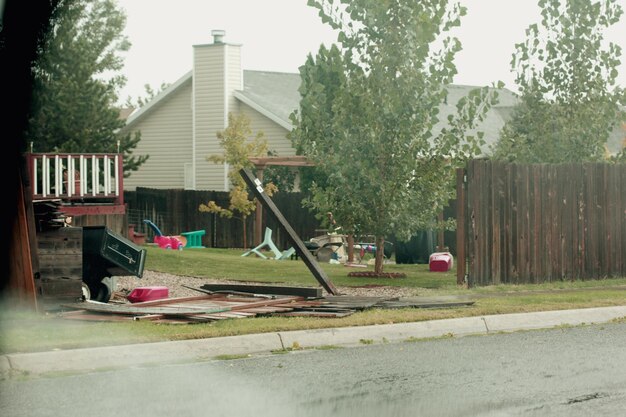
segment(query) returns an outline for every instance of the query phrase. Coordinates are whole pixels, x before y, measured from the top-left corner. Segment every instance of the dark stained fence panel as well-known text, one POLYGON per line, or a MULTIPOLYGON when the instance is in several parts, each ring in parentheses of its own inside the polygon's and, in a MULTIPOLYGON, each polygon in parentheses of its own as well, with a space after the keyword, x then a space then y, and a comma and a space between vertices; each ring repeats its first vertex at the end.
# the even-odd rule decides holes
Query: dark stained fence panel
MULTIPOLYGON (((206 247, 229 248, 243 248, 243 224, 241 219, 234 217, 229 219, 212 213, 199 212, 199 206, 213 200, 220 206, 229 207, 229 192, 181 190, 165 190, 145 188, 138 188, 134 191, 125 191, 124 196, 127 207, 128 224, 134 224, 137 232, 146 233, 147 242, 152 242, 154 232, 143 223, 144 218, 153 221, 164 235, 178 235, 184 232, 203 230, 207 231, 202 238, 202 245, 206 247)), ((286 193, 278 192, 272 199, 296 232, 304 241, 316 236, 315 230, 320 228, 320 223, 308 209, 302 207, 303 193, 286 193)), ((264 226, 270 227, 273 231, 272 238, 279 249, 284 250, 291 246, 286 235, 282 233, 275 220, 264 212, 264 226)), ((248 248, 254 246, 254 213, 246 218, 246 235, 248 248)))
POLYGON ((558 281, 599 279, 626 275, 626 264, 623 253, 626 248, 626 194, 623 189, 626 185, 626 165, 602 163, 568 164, 536 164, 532 165, 510 164, 480 159, 470 161, 465 174, 467 179, 463 197, 465 225, 465 243, 469 286, 476 285, 540 283, 558 281))

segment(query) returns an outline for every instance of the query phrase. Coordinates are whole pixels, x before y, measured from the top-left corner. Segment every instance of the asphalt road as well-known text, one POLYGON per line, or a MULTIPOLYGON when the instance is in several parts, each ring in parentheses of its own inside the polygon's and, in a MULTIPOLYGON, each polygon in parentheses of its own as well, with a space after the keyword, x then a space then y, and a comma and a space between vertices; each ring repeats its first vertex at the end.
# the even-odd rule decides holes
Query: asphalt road
POLYGON ((101 372, 90 374, 52 377, 40 379, 26 377, 0 381, 0 415, 8 417, 61 416, 147 416, 377 416, 553 416, 626 415, 626 324, 601 325, 390 344, 366 345, 356 348, 296 352, 243 359, 215 361, 101 372))

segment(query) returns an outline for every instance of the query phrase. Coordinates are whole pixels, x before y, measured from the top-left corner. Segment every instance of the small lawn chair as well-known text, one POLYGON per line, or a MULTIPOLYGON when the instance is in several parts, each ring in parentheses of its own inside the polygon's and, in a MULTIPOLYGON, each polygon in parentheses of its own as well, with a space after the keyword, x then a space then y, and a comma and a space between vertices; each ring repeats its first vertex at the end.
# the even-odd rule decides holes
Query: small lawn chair
POLYGON ((247 256, 253 253, 260 257, 264 259, 268 259, 268 257, 260 250, 266 247, 274 253, 274 259, 278 260, 289 259, 296 250, 292 247, 282 253, 276 246, 272 240, 272 231, 270 228, 266 228, 263 242, 256 247, 248 251, 241 255, 243 257, 247 256))

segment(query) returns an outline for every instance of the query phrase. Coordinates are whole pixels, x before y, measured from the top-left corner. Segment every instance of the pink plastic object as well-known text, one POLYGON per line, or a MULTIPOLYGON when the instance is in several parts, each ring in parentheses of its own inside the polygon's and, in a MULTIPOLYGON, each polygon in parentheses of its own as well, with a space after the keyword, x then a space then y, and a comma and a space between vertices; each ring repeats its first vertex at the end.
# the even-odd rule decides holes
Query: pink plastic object
POLYGON ((168 287, 162 286, 152 286, 148 287, 138 287, 134 289, 126 298, 132 303, 142 302, 168 298, 169 294, 168 287))
POLYGON ((453 266, 453 259, 452 255, 448 252, 435 252, 430 255, 429 260, 429 270, 432 272, 446 272, 450 270, 453 266))
POLYGON ((154 241, 160 248, 167 249, 174 249, 183 250, 184 245, 177 237, 171 236, 160 236, 156 235, 158 236, 154 236, 154 241))

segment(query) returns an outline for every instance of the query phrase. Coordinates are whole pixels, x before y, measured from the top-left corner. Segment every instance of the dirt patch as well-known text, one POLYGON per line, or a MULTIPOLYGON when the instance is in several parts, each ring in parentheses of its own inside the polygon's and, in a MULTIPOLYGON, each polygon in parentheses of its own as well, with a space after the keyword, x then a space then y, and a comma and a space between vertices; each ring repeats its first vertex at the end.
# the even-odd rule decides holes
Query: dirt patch
MULTIPOLYGON (((165 286, 169 288, 169 298, 200 295, 199 292, 185 287, 185 286, 197 288, 204 284, 215 283, 244 284, 246 283, 259 285, 259 282, 249 282, 226 280, 211 279, 199 277, 181 276, 152 271, 144 271, 143 277, 139 278, 132 276, 120 276, 116 277, 117 284, 115 290, 120 297, 131 292, 134 288, 150 286, 165 286)), ((375 284, 366 285, 357 287, 337 287, 340 294, 356 296, 389 297, 413 297, 418 295, 417 289, 392 286, 383 286, 375 284)), ((312 277, 312 282, 315 282, 312 277)))

